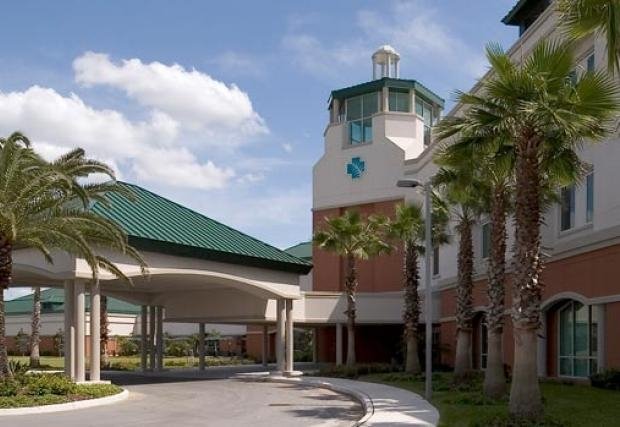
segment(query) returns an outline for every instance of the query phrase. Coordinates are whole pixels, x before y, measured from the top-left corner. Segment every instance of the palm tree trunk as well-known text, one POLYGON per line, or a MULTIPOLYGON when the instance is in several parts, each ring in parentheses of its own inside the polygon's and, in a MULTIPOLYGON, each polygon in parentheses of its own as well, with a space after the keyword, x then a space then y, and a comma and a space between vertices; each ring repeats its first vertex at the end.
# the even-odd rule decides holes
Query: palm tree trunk
POLYGON ((540 257, 540 188, 541 184, 538 155, 539 138, 525 136, 516 146, 516 197, 515 220, 516 253, 514 259, 514 272, 512 315, 514 329, 515 355, 509 407, 511 414, 521 418, 537 418, 542 415, 543 407, 538 379, 537 364, 537 332, 540 322, 540 309, 542 286, 540 279, 542 264, 540 257))
POLYGON ((488 337, 487 364, 485 372, 483 389, 486 396, 495 399, 501 398, 506 392, 506 381, 504 369, 502 342, 504 319, 505 280, 506 232, 507 199, 505 187, 501 186, 495 189, 492 196, 490 218, 491 248, 488 269, 488 287, 487 292, 489 304, 486 316, 488 337))
POLYGON ((417 332, 418 328, 420 313, 420 302, 418 290, 419 281, 418 264, 418 257, 415 245, 411 242, 405 243, 404 266, 404 299, 405 307, 403 315, 403 320, 405 327, 406 351, 405 372, 412 374, 420 374, 421 368, 418 352, 418 336, 417 332))
POLYGON ((107 352, 107 348, 109 336, 107 297, 101 294, 100 305, 100 324, 101 346, 100 345, 101 353, 101 366, 105 368, 108 366, 107 352))
POLYGON ((12 245, 3 239, 0 242, 0 379, 8 377, 10 374, 8 362, 8 355, 6 338, 5 317, 4 291, 7 289, 11 282, 12 266, 12 245))
POLYGON ((355 294, 357 285, 357 281, 355 259, 353 255, 347 255, 347 274, 345 286, 347 301, 347 309, 346 313, 347 317, 347 352, 346 367, 354 367, 356 362, 355 351, 355 331, 356 309, 356 305, 355 294))
POLYGON ((458 253, 458 268, 457 301, 456 323, 457 329, 457 341, 455 361, 455 381, 461 381, 472 369, 472 333, 473 303, 472 299, 473 279, 473 252, 472 229, 472 220, 466 215, 464 215, 457 228, 460 238, 458 253))
POLYGON ((40 287, 35 287, 33 295, 33 306, 31 330, 30 349, 30 368, 38 368, 40 365, 40 338, 41 316, 41 291, 40 287))

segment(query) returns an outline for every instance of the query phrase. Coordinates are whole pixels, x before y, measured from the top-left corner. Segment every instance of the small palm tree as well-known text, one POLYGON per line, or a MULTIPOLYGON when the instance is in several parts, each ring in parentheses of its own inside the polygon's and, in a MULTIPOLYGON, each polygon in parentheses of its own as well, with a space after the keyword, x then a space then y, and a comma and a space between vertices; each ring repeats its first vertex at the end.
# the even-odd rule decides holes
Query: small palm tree
MULTIPOLYGON (((421 372, 421 366, 418 353, 418 328, 421 310, 418 290, 420 281, 419 274, 419 256, 424 253, 425 223, 420 204, 407 204, 401 203, 396 206, 394 219, 388 222, 388 236, 403 245, 403 280, 404 300, 403 321, 405 329, 404 334, 406 342, 406 349, 405 372, 412 374, 417 374, 421 372)), ((433 245, 440 245, 447 242, 447 236, 445 230, 448 220, 445 210, 441 209, 433 209, 432 217, 433 237, 433 245)))
POLYGON ((579 39, 591 35, 601 34, 605 37, 607 48, 608 69, 611 73, 620 71, 620 0, 558 0, 557 7, 560 13, 560 20, 566 32, 571 39, 579 39))
POLYGON ((96 252, 97 248, 107 248, 115 250, 136 260, 146 274, 146 265, 137 251, 128 244, 126 235, 117 224, 88 211, 89 204, 94 200, 106 202, 105 195, 113 191, 127 193, 113 181, 102 183, 83 183, 83 179, 94 173, 100 173, 113 177, 113 172, 107 165, 86 158, 82 149, 74 150, 52 162, 45 161, 33 151, 27 138, 23 134, 15 133, 5 139, 0 139, 0 174, 2 181, 0 188, 0 264, 0 378, 9 375, 5 328, 4 291, 11 283, 13 250, 17 248, 31 248, 40 252, 48 262, 53 263, 52 250, 60 250, 83 258, 92 270, 92 281, 97 281, 100 270, 104 269, 125 280, 130 281, 111 261, 96 252))
POLYGON ((386 223, 386 218, 379 216, 371 216, 365 221, 358 212, 353 210, 347 210, 342 216, 326 218, 323 229, 316 232, 313 239, 315 244, 320 248, 336 254, 344 258, 346 263, 346 277, 344 287, 347 300, 347 309, 345 313, 347 317, 347 356, 346 365, 352 368, 355 364, 355 333, 356 311, 356 290, 358 285, 357 270, 357 261, 369 259, 374 256, 389 252, 392 247, 384 240, 383 233, 386 223))
POLYGON ((512 316, 515 339, 515 353, 510 398, 510 413, 521 418, 538 418, 543 412, 537 369, 537 332, 540 325, 541 311, 540 306, 543 287, 540 277, 542 267, 540 226, 544 220, 545 192, 549 184, 564 174, 579 174, 573 169, 581 166, 576 150, 585 142, 599 141, 609 135, 612 122, 620 108, 618 99, 620 92, 611 76, 600 72, 585 72, 574 82, 569 78, 575 60, 570 45, 542 40, 521 64, 516 64, 497 44, 487 47, 487 56, 492 68, 492 77, 483 82, 480 94, 459 94, 459 100, 466 107, 464 117, 450 119, 451 130, 443 136, 460 133, 469 137, 484 138, 497 135, 506 135, 514 148, 515 178, 515 253, 513 264, 512 316))
POLYGON ((456 221, 455 229, 459 236, 457 263, 458 273, 456 290, 457 294, 456 324, 457 330, 457 341, 455 361, 455 381, 463 381, 473 368, 472 360, 473 318, 473 264, 474 260, 473 247, 472 229, 483 209, 482 199, 487 195, 485 184, 474 173, 478 170, 471 164, 464 164, 457 167, 442 166, 434 178, 434 185, 439 189, 446 204, 452 207, 453 215, 456 221))
POLYGON ((41 315, 41 291, 40 287, 35 287, 33 294, 33 307, 31 328, 32 328, 30 340, 30 368, 36 368, 40 367, 40 353, 39 349, 40 339, 41 315))

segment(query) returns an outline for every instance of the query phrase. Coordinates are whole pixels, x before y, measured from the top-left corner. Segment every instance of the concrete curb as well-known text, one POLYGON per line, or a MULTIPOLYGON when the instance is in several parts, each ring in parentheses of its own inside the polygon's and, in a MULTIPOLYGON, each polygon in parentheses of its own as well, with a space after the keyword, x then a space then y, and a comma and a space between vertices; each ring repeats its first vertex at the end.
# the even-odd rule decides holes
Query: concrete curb
POLYGON ((369 420, 374 413, 374 406, 371 398, 366 394, 359 391, 335 385, 329 382, 315 379, 311 379, 300 377, 261 376, 244 374, 239 374, 233 377, 241 381, 256 382, 268 382, 290 384, 297 384, 327 389, 337 393, 349 396, 356 400, 361 404, 364 414, 361 418, 354 423, 353 426, 361 426, 369 420))
POLYGON ((0 409, 0 417, 5 416, 30 415, 76 410, 112 404, 125 400, 129 397, 129 391, 124 388, 121 392, 114 395, 99 398, 83 400, 59 404, 54 404, 31 407, 27 407, 0 409))

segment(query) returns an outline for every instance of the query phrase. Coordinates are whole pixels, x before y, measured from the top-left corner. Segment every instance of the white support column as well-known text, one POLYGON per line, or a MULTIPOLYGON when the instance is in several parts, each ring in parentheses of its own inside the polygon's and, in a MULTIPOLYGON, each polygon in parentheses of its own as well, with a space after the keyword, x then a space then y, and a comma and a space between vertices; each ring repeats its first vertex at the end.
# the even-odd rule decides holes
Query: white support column
POLYGON ((382 98, 382 111, 384 112, 388 112, 389 110, 389 89, 385 86, 382 90, 381 94, 382 98))
POLYGON ((98 281, 93 281, 90 286, 90 370, 89 381, 100 381, 100 341, 101 337, 100 330, 100 286, 98 281))
POLYGON ((148 356, 148 306, 142 304, 141 309, 141 368, 142 372, 146 372, 147 368, 148 356))
POLYGON ((285 373, 290 375, 293 371, 294 359, 294 338, 293 317, 292 313, 293 303, 293 299, 285 299, 286 313, 285 343, 286 347, 286 362, 285 373))
POLYGON ((75 382, 85 382, 85 302, 84 281, 75 281, 75 310, 74 314, 75 324, 75 362, 75 382))
POLYGON ((199 323, 198 342, 199 367, 200 372, 205 370, 205 325, 204 321, 199 323))
POLYGON ((164 367, 163 358, 164 354, 163 335, 163 313, 164 309, 163 306, 157 306, 156 308, 157 318, 156 323, 157 327, 156 336, 156 371, 162 372, 164 367))
POLYGON ((63 345, 64 361, 64 371, 65 375, 75 380, 75 323, 74 319, 75 303, 74 282, 68 280, 64 282, 64 341, 63 345))
POLYGON ((277 366, 276 370, 280 373, 285 371, 285 325, 285 304, 283 299, 277 299, 276 322, 277 326, 276 333, 276 340, 275 345, 277 366))
POLYGON ((262 340, 262 365, 267 368, 268 363, 269 341, 268 325, 263 325, 262 340))
POLYGON ((149 308, 149 339, 148 343, 149 353, 149 366, 148 371, 154 371, 155 367, 156 360, 155 349, 156 317, 155 306, 150 305, 149 308))
POLYGON ((336 326, 336 365, 339 366, 343 364, 343 326, 341 323, 337 323, 336 326))

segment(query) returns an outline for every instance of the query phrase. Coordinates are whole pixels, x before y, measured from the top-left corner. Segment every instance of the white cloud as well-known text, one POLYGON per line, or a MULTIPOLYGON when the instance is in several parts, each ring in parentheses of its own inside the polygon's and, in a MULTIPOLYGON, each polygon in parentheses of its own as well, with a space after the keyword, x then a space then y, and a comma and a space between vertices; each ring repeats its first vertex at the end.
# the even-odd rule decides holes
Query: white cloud
POLYGON ((215 57, 210 61, 215 64, 228 73, 239 75, 243 74, 244 75, 259 76, 263 75, 265 71, 263 63, 253 56, 233 51, 226 51, 215 57))
POLYGON ((285 152, 290 153, 293 151, 293 148, 292 144, 288 143, 283 143, 282 146, 285 152))
POLYGON ((303 30, 300 26, 293 27, 294 31, 285 36, 282 41, 283 47, 292 54, 294 62, 308 72, 318 77, 326 77, 331 79, 344 75, 357 67, 366 67, 370 74, 370 56, 377 47, 384 44, 391 44, 407 59, 417 64, 423 61, 425 68, 434 69, 452 67, 462 74, 464 69, 470 78, 480 77, 484 72, 486 63, 481 52, 475 51, 450 32, 441 22, 431 4, 427 4, 420 0, 413 1, 393 1, 384 13, 367 10, 358 10, 356 20, 356 37, 326 42, 303 30))
POLYGON ((143 180, 151 182, 202 188, 220 188, 235 174, 229 168, 219 168, 211 162, 201 162, 182 146, 170 147, 172 143, 178 144, 180 125, 165 113, 154 111, 148 120, 133 122, 116 110, 96 109, 86 104, 75 94, 63 96, 52 89, 34 86, 22 92, 0 92, 0 134, 5 135, 20 129, 34 142, 43 155, 51 158, 76 147, 84 148, 88 155, 110 163, 113 168, 120 171, 119 164, 127 164, 138 173, 143 180))
POLYGON ((190 130, 204 132, 213 137, 223 137, 232 131, 237 138, 231 138, 236 142, 243 142, 245 137, 263 134, 268 131, 264 121, 254 109, 248 95, 233 84, 227 85, 195 69, 188 70, 178 64, 168 65, 157 62, 145 63, 136 58, 124 60, 119 64, 113 63, 107 54, 87 52, 73 61, 76 81, 84 86, 105 85, 123 90, 128 96, 144 106, 163 112, 190 130))

